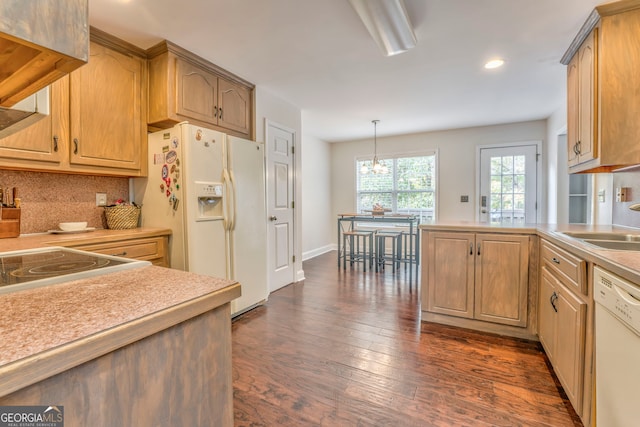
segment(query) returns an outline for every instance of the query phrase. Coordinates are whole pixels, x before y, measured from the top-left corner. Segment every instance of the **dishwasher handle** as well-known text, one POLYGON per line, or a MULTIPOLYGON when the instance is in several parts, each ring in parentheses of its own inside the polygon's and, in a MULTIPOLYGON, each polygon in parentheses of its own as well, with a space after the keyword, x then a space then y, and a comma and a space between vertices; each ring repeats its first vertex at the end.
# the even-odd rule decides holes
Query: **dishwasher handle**
POLYGON ((614 284, 612 286, 614 291, 618 294, 619 297, 629 304, 638 307, 640 307, 640 300, 628 292, 614 284))

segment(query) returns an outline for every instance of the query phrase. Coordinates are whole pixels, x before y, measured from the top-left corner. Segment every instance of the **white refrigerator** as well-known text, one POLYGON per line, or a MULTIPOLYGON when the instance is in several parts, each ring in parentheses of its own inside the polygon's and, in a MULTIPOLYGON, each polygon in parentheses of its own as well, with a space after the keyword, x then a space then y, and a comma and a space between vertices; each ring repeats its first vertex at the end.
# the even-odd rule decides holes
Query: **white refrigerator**
POLYGON ((267 273, 267 236, 264 144, 246 140, 186 123, 180 123, 173 128, 148 134, 148 177, 133 179, 134 201, 142 205, 141 226, 170 228, 172 232, 169 251, 171 267, 200 274, 237 280, 241 285, 242 296, 231 302, 232 315, 238 315, 266 301, 268 296, 267 273))

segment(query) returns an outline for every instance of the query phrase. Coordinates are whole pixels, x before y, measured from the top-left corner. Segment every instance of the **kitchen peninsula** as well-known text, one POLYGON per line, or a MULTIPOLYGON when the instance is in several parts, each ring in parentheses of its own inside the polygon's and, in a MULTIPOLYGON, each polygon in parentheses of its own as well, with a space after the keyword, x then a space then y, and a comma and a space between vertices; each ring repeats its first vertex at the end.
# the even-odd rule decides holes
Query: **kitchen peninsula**
POLYGON ((636 285, 640 284, 640 251, 609 250, 590 244, 577 236, 594 233, 624 237, 628 234, 639 234, 638 230, 609 225, 508 225, 466 222, 419 225, 422 235, 422 273, 421 290, 422 320, 442 323, 540 341, 571 403, 585 425, 590 425, 592 417, 594 346, 594 267, 599 267, 636 285))
MULTIPOLYGON (((231 363, 231 334, 230 301, 240 295, 240 283, 151 265, 3 295, 0 316, 0 405, 64 405, 66 426, 99 425, 214 425, 229 426, 233 424, 231 363)), ((44 244, 60 245, 88 237, 35 235, 0 241, 0 251, 40 247, 44 244)), ((95 231, 106 236, 127 233, 163 233, 163 230, 95 231)))

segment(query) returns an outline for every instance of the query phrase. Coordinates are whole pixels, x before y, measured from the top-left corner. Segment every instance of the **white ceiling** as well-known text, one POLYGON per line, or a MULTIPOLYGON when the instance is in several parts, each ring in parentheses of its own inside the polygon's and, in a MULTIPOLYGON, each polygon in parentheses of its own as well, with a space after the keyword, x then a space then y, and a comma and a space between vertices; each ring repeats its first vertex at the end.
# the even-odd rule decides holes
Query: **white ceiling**
POLYGON ((379 119, 378 136, 504 123, 547 118, 565 103, 565 68, 559 60, 598 0, 404 0, 419 42, 415 49, 393 57, 384 57, 347 0, 89 0, 90 24, 146 49, 165 38, 248 80, 303 110, 303 132, 330 142, 371 137, 373 130, 372 119, 379 119), (494 56, 505 58, 505 66, 494 71, 485 70, 482 65, 494 56))

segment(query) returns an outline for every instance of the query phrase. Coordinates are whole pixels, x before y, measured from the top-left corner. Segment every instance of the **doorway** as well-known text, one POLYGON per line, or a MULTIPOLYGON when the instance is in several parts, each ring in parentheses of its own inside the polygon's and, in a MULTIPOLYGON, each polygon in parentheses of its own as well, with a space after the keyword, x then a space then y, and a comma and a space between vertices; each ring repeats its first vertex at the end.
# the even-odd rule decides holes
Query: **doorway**
POLYGON ((480 147, 479 152, 479 202, 477 218, 481 222, 495 222, 505 224, 530 224, 538 222, 537 206, 538 202, 538 165, 539 143, 524 143, 515 145, 492 147, 480 147))
POLYGON ((294 151, 295 141, 295 131, 267 120, 265 134, 266 141, 267 187, 267 212, 268 224, 267 231, 268 253, 269 291, 272 292, 295 281, 295 226, 294 203, 295 159, 294 151))

